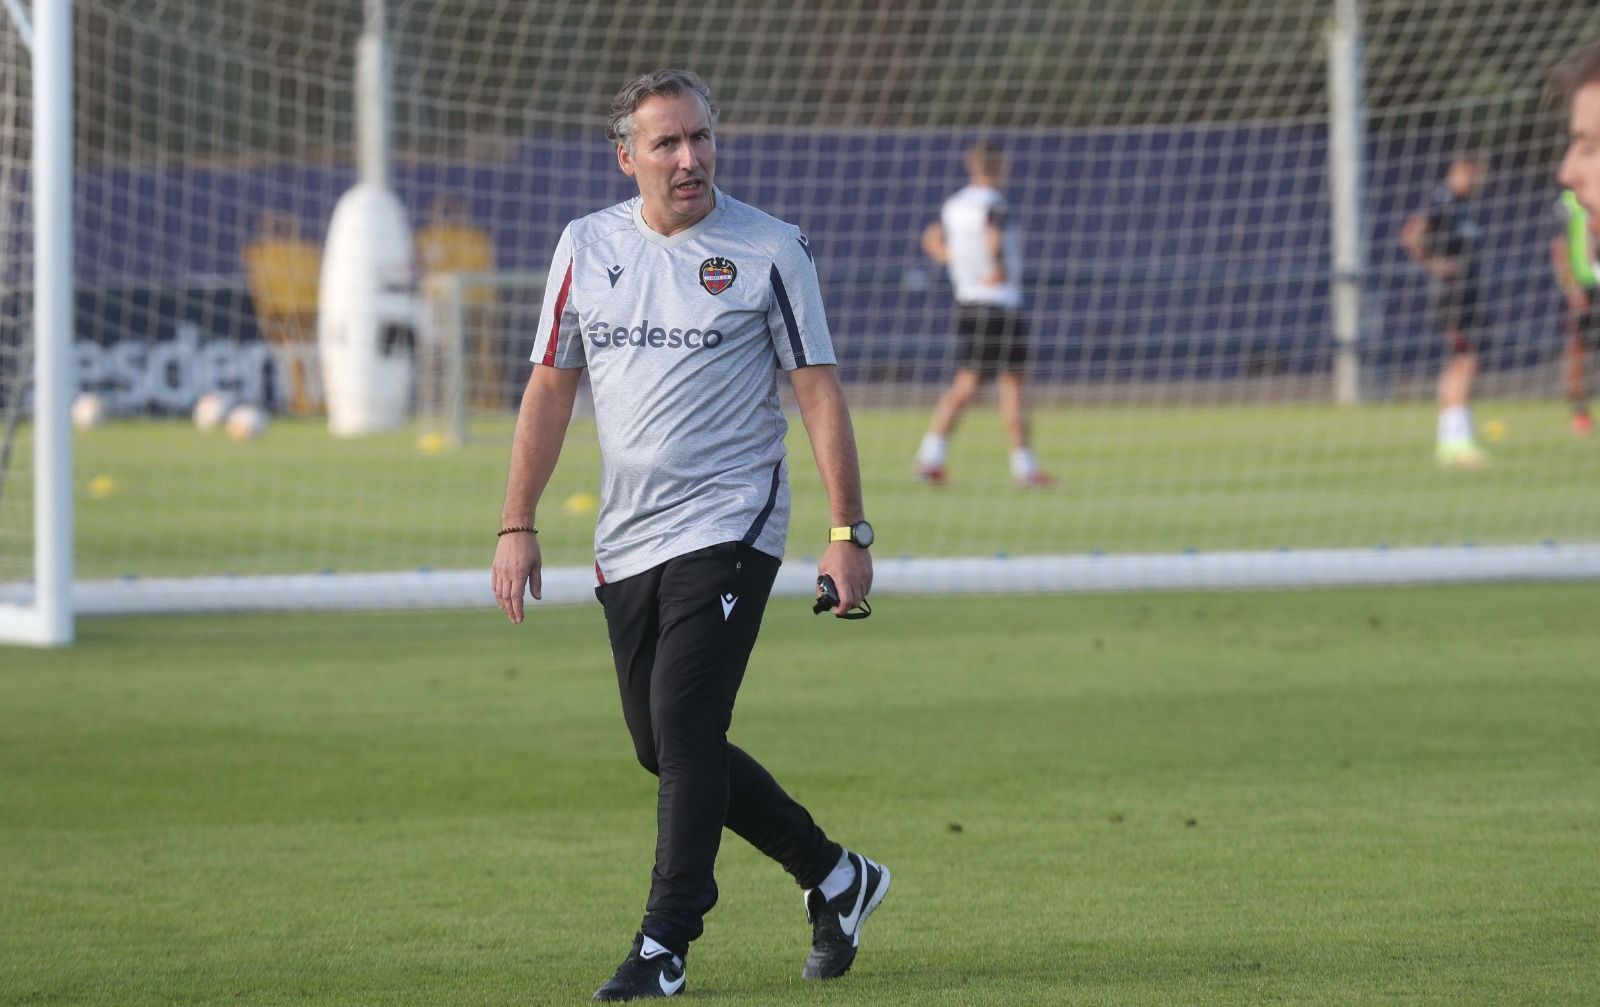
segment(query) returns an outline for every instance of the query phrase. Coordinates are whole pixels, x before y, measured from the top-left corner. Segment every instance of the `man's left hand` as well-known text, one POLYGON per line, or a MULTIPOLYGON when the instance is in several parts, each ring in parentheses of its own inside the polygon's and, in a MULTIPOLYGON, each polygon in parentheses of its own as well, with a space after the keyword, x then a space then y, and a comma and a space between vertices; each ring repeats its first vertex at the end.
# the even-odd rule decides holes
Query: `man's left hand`
POLYGON ((831 576, 839 593, 839 605, 831 611, 836 615, 842 615, 860 604, 867 596, 872 586, 873 572, 870 552, 847 541, 831 542, 823 553, 818 566, 818 574, 831 576))

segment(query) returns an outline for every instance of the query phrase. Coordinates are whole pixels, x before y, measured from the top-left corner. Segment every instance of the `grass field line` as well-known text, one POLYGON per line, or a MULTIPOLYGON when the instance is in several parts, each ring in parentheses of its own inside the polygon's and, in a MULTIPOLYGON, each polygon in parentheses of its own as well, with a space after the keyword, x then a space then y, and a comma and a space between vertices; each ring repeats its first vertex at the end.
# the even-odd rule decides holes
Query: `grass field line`
MULTIPOLYGON (((1520 546, 1289 550, 923 559, 900 557, 875 558, 875 597, 899 594, 953 595, 1156 590, 1289 588, 1509 581, 1600 580, 1600 545, 1544 545, 1520 546)), ((481 569, 350 574, 272 575, 244 577, 136 578, 80 582, 76 587, 77 613, 85 616, 242 611, 469 609, 493 606, 487 571, 481 569)), ((593 602, 594 573, 586 567, 562 566, 543 570, 542 604, 559 605, 593 602)), ((798 557, 783 566, 773 594, 786 597, 813 595, 815 557, 798 557)), ((25 605, 31 594, 27 585, 0 583, 0 605, 25 605)))

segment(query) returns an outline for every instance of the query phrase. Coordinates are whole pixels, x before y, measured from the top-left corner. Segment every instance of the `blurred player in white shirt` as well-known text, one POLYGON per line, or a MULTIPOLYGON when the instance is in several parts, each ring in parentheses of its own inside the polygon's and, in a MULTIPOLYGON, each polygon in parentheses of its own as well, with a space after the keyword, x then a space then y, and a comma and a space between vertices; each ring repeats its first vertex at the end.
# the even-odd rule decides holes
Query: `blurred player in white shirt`
POLYGON ((917 455, 917 472, 924 481, 937 486, 945 483, 948 442, 961 414, 984 381, 993 375, 997 381, 1002 414, 1011 446, 1010 469, 1014 481, 1021 487, 1046 487, 1054 480, 1040 469, 1029 442, 1030 431, 1024 403, 1024 386, 1029 347, 1026 322, 1021 313, 1021 237, 1000 190, 1005 176, 1005 159, 996 144, 981 140, 966 151, 965 161, 970 183, 945 201, 939 220, 929 224, 922 236, 922 249, 932 259, 948 268, 958 306, 957 371, 951 386, 940 399, 917 455))

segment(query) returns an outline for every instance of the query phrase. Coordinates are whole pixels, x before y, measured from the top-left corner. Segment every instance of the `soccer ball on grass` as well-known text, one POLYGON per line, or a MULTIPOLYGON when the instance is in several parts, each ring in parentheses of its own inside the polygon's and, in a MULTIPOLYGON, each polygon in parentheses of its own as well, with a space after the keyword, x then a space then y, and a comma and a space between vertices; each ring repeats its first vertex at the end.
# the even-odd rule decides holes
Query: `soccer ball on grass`
POLYGON ((232 408, 227 414, 225 428, 230 438, 239 441, 253 440, 265 432, 268 424, 267 414, 261 407, 250 403, 243 403, 232 408))
POLYGON ((88 429, 98 426, 105 420, 107 411, 104 401, 96 393, 84 392, 76 396, 70 407, 70 413, 73 426, 79 429, 88 429))
POLYGON ((212 431, 221 426, 232 408, 232 402, 222 393, 213 391, 205 393, 198 398, 192 410, 192 417, 195 424, 201 431, 212 431))

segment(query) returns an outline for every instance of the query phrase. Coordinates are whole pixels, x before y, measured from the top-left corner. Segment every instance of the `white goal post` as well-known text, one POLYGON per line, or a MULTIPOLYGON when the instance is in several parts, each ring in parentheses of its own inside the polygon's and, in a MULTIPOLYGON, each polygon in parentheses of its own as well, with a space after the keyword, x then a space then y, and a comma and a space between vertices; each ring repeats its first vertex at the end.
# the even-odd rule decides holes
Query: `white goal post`
MULTIPOLYGON (((6 9, 16 41, 7 45, 12 59, 31 56, 32 156, 32 323, 31 344, 33 451, 33 575, 30 591, 15 599, 0 598, 0 641, 49 646, 67 644, 74 639, 74 614, 72 605, 74 504, 72 489, 73 455, 69 412, 74 376, 70 354, 74 328, 73 279, 73 0, 36 4, 34 22, 15 0, 8 0, 6 9)), ((15 375, 8 399, 22 396, 19 375, 15 375)), ((16 165, 5 165, 8 185, 16 165)))

